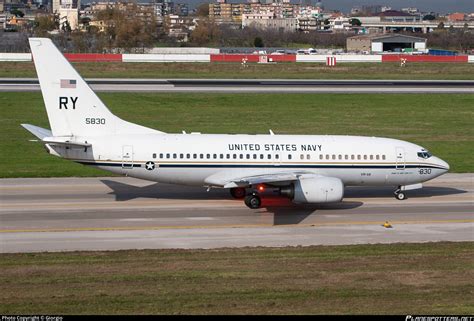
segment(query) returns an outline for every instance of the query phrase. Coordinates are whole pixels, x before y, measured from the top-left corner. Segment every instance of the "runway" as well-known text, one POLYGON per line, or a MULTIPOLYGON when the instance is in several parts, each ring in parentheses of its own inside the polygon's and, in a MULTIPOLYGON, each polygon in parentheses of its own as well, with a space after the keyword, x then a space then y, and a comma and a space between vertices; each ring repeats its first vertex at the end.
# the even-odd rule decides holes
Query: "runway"
POLYGON ((268 193, 263 200, 264 207, 258 210, 249 210, 241 201, 231 199, 226 190, 212 190, 208 192, 202 188, 186 187, 162 184, 121 177, 99 178, 0 179, 1 206, 0 213, 0 253, 23 252, 163 248, 210 248, 256 246, 297 246, 302 245, 448 241, 474 241, 474 174, 447 174, 426 184, 424 189, 410 192, 408 200, 398 201, 393 198, 391 188, 348 188, 343 203, 317 206, 313 205, 299 206, 268 193), (388 229, 381 226, 386 220, 394 226, 388 229))
MULTIPOLYGON (((218 93, 346 93, 474 93, 474 81, 466 80, 305 80, 283 79, 85 79, 93 90, 100 92, 195 92, 218 93)), ((20 92, 39 91, 40 89, 37 78, 0 78, 0 92, 20 92)))

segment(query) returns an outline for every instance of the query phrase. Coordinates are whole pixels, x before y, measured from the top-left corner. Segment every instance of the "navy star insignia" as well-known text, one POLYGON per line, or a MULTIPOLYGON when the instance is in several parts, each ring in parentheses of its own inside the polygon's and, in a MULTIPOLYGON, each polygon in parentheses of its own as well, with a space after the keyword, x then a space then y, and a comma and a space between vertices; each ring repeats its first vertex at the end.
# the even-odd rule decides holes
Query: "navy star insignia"
POLYGON ((145 167, 147 170, 151 170, 150 171, 155 169, 155 163, 151 161, 147 161, 149 162, 146 162, 145 167))

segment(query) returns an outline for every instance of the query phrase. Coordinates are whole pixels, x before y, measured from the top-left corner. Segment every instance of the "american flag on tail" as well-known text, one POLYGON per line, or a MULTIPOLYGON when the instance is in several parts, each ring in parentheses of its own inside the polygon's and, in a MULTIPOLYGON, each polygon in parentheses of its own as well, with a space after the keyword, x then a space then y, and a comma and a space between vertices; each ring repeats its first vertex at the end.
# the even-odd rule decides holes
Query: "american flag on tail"
POLYGON ((65 79, 61 79, 60 82, 60 88, 76 88, 76 80, 65 79))

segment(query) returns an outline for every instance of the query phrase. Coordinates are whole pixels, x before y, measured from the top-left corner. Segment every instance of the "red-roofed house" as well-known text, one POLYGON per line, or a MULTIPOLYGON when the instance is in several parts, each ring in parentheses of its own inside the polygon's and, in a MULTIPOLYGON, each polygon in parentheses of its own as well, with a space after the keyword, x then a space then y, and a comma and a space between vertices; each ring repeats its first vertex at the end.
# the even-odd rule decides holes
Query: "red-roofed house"
POLYGON ((464 13, 455 13, 448 15, 448 20, 451 21, 465 21, 466 19, 466 14, 464 13))

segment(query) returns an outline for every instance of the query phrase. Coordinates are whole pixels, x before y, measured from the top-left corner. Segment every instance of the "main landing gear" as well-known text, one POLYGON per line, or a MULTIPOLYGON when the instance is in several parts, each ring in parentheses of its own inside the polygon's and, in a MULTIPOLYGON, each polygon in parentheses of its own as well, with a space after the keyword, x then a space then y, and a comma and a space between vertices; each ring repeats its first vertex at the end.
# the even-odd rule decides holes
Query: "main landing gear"
POLYGON ((231 188, 230 191, 231 196, 236 199, 243 199, 246 195, 246 189, 242 187, 238 187, 236 188, 231 188))
POLYGON ((407 198, 405 193, 401 190, 401 187, 398 187, 397 190, 395 190, 394 194, 396 199, 399 200, 405 200, 407 198))
POLYGON ((261 199, 256 193, 252 193, 252 194, 246 196, 244 200, 245 205, 251 209, 256 209, 260 208, 261 204, 261 199))
POLYGON ((262 202, 260 196, 256 193, 258 192, 251 192, 253 193, 247 195, 247 191, 245 188, 241 187, 236 187, 238 188, 231 188, 230 191, 231 196, 236 199, 244 199, 244 202, 246 206, 252 209, 257 209, 261 207, 262 202))

